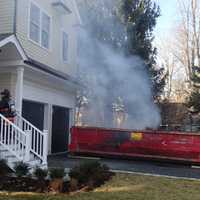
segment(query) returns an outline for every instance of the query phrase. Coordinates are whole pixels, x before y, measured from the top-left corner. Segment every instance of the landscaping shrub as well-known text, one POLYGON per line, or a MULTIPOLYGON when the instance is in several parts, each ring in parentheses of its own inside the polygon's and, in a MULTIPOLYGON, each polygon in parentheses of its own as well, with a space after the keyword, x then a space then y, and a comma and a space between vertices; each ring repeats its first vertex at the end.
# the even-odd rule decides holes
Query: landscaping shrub
POLYGON ((96 161, 88 161, 90 162, 85 162, 75 167, 70 170, 69 175, 71 179, 76 179, 78 182, 79 186, 84 186, 97 187, 101 185, 106 181, 109 180, 112 175, 112 174, 109 170, 109 169, 106 165, 102 165, 102 164, 96 161))
POLYGON ((29 174, 29 165, 23 162, 17 162, 14 167, 15 173, 17 177, 20 177, 25 176, 29 174))
POLYGON ((47 177, 48 171, 49 170, 39 168, 38 166, 34 171, 33 173, 38 180, 43 180, 47 177))
POLYGON ((5 176, 9 173, 11 172, 11 171, 7 164, 7 161, 3 159, 0 159, 0 176, 5 176))
POLYGON ((50 170, 50 175, 51 179, 60 179, 64 177, 65 175, 65 170, 62 168, 53 168, 51 169, 50 170))
POLYGON ((50 192, 54 192, 58 193, 63 192, 64 184, 63 177, 64 179, 65 174, 65 170, 62 168, 52 168, 54 169, 50 169, 50 174, 51 180, 49 184, 49 188, 48 186, 50 192))

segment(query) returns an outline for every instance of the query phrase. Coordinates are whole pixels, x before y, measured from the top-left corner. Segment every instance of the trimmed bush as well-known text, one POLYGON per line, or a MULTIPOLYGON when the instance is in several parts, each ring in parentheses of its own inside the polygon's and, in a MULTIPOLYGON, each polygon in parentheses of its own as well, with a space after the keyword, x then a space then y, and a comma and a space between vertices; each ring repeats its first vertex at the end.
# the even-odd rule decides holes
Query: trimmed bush
POLYGON ((38 166, 34 171, 33 173, 35 177, 39 180, 43 180, 47 177, 48 171, 49 170, 39 168, 38 166))
POLYGON ((101 185, 106 181, 109 180, 112 175, 112 174, 109 170, 109 169, 106 165, 102 165, 102 164, 96 161, 88 161, 90 162, 85 162, 75 167, 70 170, 69 175, 71 179, 75 179, 77 180, 80 187, 84 186, 97 187, 101 185))
POLYGON ((17 177, 27 176, 29 173, 29 165, 23 162, 17 162, 14 167, 15 173, 17 177))
POLYGON ((10 168, 8 167, 7 162, 5 159, 0 159, 0 176, 5 176, 9 173, 11 172, 10 168))
POLYGON ((51 169, 50 170, 50 175, 51 179, 60 179, 64 177, 65 175, 65 170, 62 168, 53 168, 51 169))

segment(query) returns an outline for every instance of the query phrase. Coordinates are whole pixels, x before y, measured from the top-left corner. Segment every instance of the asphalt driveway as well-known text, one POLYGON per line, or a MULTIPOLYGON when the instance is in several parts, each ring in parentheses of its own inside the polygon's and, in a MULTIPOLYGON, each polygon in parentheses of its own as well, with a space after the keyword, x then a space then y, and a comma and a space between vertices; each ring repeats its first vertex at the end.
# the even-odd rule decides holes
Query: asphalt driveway
POLYGON ((61 154, 59 155, 55 155, 49 156, 48 160, 48 164, 49 168, 54 167, 71 168, 87 160, 95 159, 99 161, 104 164, 108 165, 112 170, 123 171, 131 173, 140 173, 148 175, 165 176, 173 177, 177 177, 195 179, 200 179, 200 168, 196 168, 196 166, 184 165, 182 164, 164 163, 152 161, 145 161, 117 159, 94 158, 93 157, 87 158, 89 157, 71 157, 67 155, 69 154, 61 154))

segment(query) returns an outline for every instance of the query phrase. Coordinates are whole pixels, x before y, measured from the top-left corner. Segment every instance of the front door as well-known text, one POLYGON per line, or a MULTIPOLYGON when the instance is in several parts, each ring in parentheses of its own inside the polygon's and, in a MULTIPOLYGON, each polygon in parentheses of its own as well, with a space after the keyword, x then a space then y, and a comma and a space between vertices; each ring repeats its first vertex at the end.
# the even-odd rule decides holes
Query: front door
POLYGON ((35 126, 42 131, 43 131, 44 125, 44 104, 39 103, 25 100, 23 100, 22 109, 22 116, 27 120, 30 122, 35 126))
POLYGON ((56 153, 65 152, 68 150, 68 146, 69 128, 69 110, 70 109, 57 106, 53 106, 52 126, 52 153, 56 153))

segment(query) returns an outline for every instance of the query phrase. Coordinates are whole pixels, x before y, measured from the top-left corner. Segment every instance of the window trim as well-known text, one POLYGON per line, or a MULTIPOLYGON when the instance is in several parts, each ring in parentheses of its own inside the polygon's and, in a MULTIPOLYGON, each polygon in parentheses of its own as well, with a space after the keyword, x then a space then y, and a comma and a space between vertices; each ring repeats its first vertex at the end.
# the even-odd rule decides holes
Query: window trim
POLYGON ((62 62, 65 64, 69 64, 69 33, 66 31, 62 29, 61 32, 61 54, 62 62), (66 34, 68 38, 68 42, 67 53, 67 60, 64 60, 64 56, 63 58, 64 52, 63 53, 64 47, 64 34, 66 34))
MULTIPOLYGON (((41 20, 40 18, 39 21, 39 42, 34 41, 30 36, 30 30, 31 26, 30 28, 31 24, 31 4, 33 4, 39 8, 40 9, 39 5, 33 1, 31 1, 29 2, 28 17, 28 39, 33 43, 40 46, 40 36, 41 38, 40 34, 41 36, 40 32, 41 24, 41 20)), ((39 17, 41 18, 41 16, 39 17)))
POLYGON ((40 21, 41 26, 40 37, 41 38, 40 43, 41 47, 45 48, 46 49, 50 49, 51 45, 51 41, 50 43, 51 39, 51 18, 46 12, 42 11, 41 14, 41 23, 40 21), (49 39, 48 43, 49 42, 48 46, 50 47, 47 48, 42 45, 42 31, 44 30, 42 26, 42 18, 44 13, 48 18, 49 16, 49 32, 48 33, 49 39))
POLYGON ((50 51, 51 51, 52 47, 51 37, 52 33, 52 16, 49 15, 47 11, 42 8, 41 7, 39 4, 32 0, 29 2, 28 17, 28 40, 32 42, 34 44, 45 50, 50 51), (39 22, 40 20, 39 26, 40 24, 39 29, 39 42, 37 42, 30 38, 30 31, 31 19, 30 21, 31 14, 30 16, 31 12, 31 4, 33 4, 39 8, 40 12, 40 17, 39 22), (43 13, 48 16, 50 20, 49 37, 49 48, 45 48, 47 47, 42 46, 42 15, 43 13))
POLYGON ((31 1, 30 5, 29 20, 29 38, 35 42, 36 43, 40 43, 40 28, 41 26, 40 19, 41 18, 40 14, 41 16, 40 9, 35 3, 34 5, 31 1), (31 5, 33 5, 37 7, 38 10, 39 8, 39 23, 37 24, 32 22, 31 19, 31 5), (38 26, 39 30, 39 35, 38 42, 34 40, 30 37, 31 31, 30 33, 31 27, 31 23, 32 23, 37 26, 38 26))

